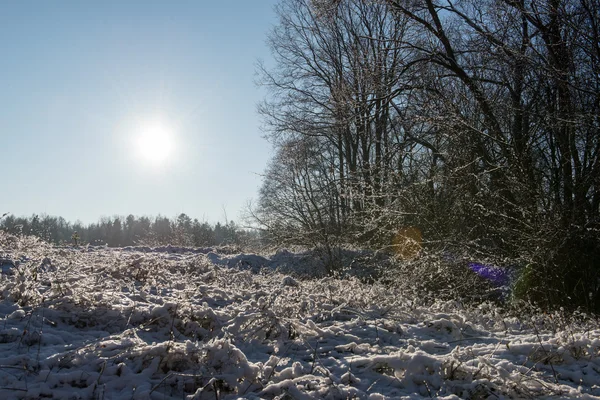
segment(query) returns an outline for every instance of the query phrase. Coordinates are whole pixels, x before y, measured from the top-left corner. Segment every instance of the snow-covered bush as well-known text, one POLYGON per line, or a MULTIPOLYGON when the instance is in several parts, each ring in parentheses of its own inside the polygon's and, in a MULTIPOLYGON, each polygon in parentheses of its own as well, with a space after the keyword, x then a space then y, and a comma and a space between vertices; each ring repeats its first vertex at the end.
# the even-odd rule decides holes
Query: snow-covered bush
POLYGON ((384 271, 381 278, 383 283, 400 288, 411 297, 416 297, 426 302, 434 302, 440 300, 459 300, 474 303, 488 300, 497 301, 504 300, 509 290, 509 286, 499 286, 482 274, 478 274, 470 265, 469 260, 447 255, 431 252, 411 260, 398 259, 395 263, 384 271))

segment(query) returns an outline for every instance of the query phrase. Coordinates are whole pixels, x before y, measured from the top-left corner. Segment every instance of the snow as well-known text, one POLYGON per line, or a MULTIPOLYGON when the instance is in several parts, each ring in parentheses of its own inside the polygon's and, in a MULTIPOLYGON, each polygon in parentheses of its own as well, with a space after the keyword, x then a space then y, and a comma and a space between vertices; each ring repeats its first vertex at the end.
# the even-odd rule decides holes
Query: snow
POLYGON ((53 247, 28 239, 10 240, 0 232, 0 259, 21 261, 3 271, 0 280, 0 398, 21 399, 259 399, 300 399, 531 398, 600 398, 600 326, 593 319, 567 320, 557 314, 510 316, 488 303, 469 308, 457 302, 438 302, 426 305, 388 285, 362 283, 354 278, 309 277, 309 272, 319 270, 319 262, 304 254, 281 251, 273 255, 226 254, 214 249, 157 248, 53 247))

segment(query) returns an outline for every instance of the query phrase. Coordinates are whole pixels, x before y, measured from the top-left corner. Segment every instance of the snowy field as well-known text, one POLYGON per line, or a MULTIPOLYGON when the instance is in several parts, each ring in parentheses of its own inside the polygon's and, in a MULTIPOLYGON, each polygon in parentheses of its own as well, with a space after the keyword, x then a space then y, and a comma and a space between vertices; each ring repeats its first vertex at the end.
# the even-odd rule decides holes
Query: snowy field
POLYGON ((0 234, 0 258, 2 265, 0 315, 0 399, 270 399, 515 398, 600 398, 600 326, 588 319, 578 323, 553 315, 508 316, 489 304, 470 309, 450 301, 426 306, 392 288, 351 279, 301 278, 291 272, 298 267, 304 274, 312 268, 308 257, 282 252, 270 257, 216 253, 208 249, 144 248, 56 248, 28 239, 17 239, 0 234))

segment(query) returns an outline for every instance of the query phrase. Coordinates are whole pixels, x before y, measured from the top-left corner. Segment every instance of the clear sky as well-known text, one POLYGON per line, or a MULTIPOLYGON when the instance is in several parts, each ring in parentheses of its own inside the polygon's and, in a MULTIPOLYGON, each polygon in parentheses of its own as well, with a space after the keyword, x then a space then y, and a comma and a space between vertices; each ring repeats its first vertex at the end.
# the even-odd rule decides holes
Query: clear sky
POLYGON ((273 7, 277 0, 191 1, 30 1, 14 0, 0 2, 0 116, 1 182, 0 213, 10 212, 18 216, 44 213, 63 217, 70 221, 95 222, 102 216, 123 215, 162 215, 173 217, 181 212, 213 223, 224 220, 224 208, 229 219, 238 219, 240 211, 248 200, 255 197, 261 181, 260 177, 271 153, 269 143, 263 139, 255 104, 265 95, 255 84, 255 64, 258 59, 270 61, 265 36, 276 21, 273 7))

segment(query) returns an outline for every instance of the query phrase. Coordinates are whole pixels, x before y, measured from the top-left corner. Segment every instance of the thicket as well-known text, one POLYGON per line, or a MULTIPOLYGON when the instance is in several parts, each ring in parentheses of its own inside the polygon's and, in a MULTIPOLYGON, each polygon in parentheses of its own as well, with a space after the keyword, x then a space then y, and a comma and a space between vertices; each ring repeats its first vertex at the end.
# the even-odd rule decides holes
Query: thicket
MULTIPOLYGON (((562 306, 600 312, 600 3, 595 0, 425 0, 421 1, 303 0, 282 0, 277 7, 279 22, 268 37, 275 62, 273 68, 260 67, 261 82, 270 92, 260 108, 267 137, 276 149, 251 215, 273 243, 305 245, 324 249, 335 260, 336 249, 348 245, 394 251, 394 237, 409 228, 418 229, 423 235, 423 254, 434 257, 443 272, 436 273, 422 262, 422 278, 436 282, 439 276, 456 277, 450 272, 462 255, 511 267, 516 275, 513 296, 549 308, 562 306)), ((406 267, 397 278, 406 277, 406 267)))

